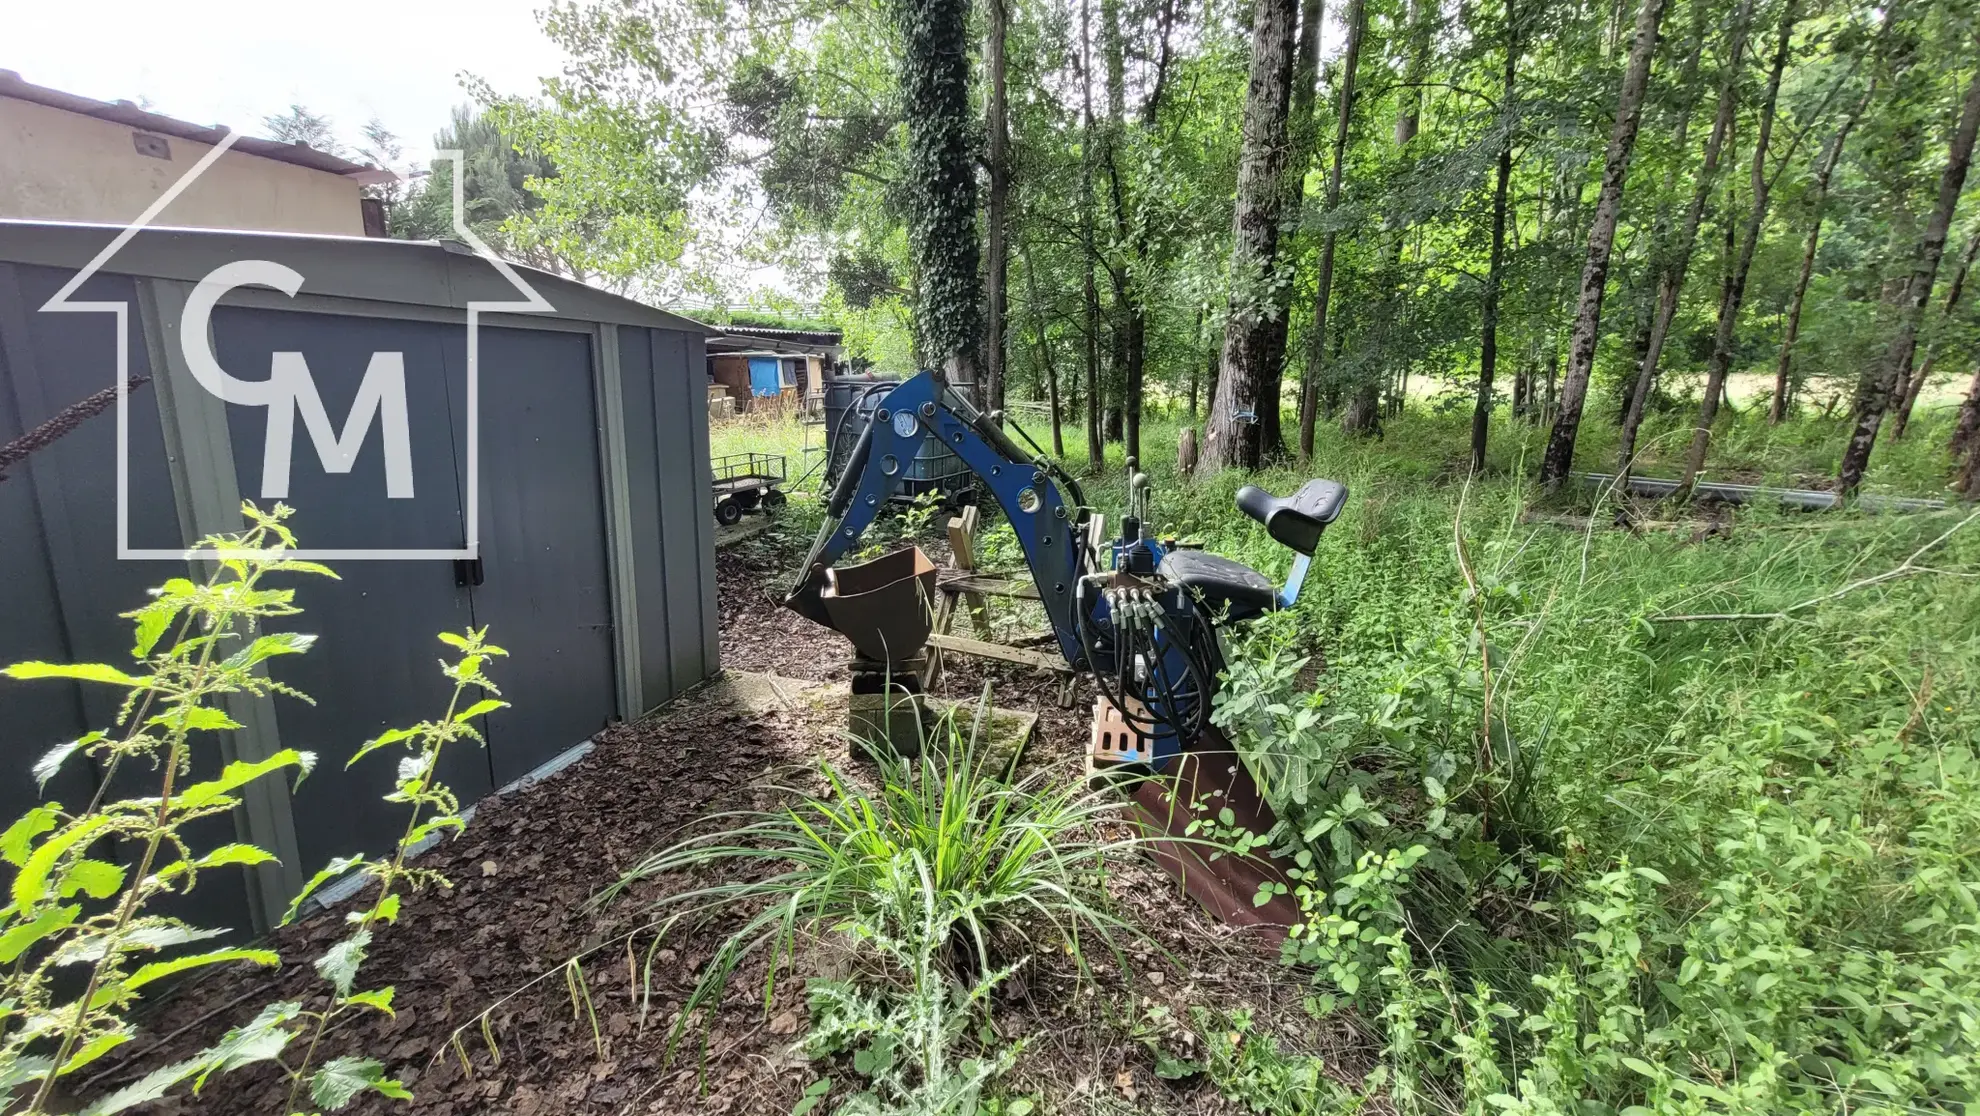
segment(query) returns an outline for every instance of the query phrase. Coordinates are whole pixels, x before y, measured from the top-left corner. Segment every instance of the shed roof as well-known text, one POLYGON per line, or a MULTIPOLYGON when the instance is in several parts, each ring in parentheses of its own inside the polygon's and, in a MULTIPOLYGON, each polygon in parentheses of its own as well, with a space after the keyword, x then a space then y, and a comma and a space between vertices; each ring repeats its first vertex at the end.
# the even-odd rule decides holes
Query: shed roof
MULTIPOLYGON (((263 259, 287 265, 305 277, 300 295, 463 310, 470 301, 511 301, 515 288, 465 244, 457 241, 418 241, 302 233, 153 227, 140 229, 103 267, 113 273, 196 282, 224 264, 246 259, 263 259)), ((0 261, 81 270, 125 229, 119 225, 0 219, 0 261)), ((523 264, 510 264, 554 306, 559 317, 706 334, 713 331, 699 322, 523 264)), ((289 301, 277 292, 267 292, 275 299, 289 301)))
MULTIPOLYGON (((139 130, 214 145, 231 133, 227 126, 196 124, 146 110, 129 101, 105 102, 26 82, 16 71, 0 70, 0 96, 30 102, 124 125, 139 130)), ((356 163, 298 142, 291 143, 245 136, 236 141, 233 150, 348 178, 366 186, 398 180, 396 173, 367 164, 356 163)))

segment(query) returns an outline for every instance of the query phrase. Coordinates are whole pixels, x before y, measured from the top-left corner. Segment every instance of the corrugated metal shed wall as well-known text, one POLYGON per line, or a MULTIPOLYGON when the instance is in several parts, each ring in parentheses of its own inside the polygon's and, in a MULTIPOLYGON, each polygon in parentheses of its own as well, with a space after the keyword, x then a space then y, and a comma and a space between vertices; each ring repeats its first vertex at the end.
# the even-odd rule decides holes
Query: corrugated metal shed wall
MULTIPOLYGON (((577 746, 611 718, 637 715, 675 697, 719 669, 707 468, 704 332, 697 324, 542 273, 524 273, 557 310, 554 315, 482 315, 476 398, 479 560, 330 560, 342 580, 300 582, 298 629, 321 635, 310 654, 277 661, 273 673, 318 702, 243 700, 230 710, 243 725, 208 759, 261 757, 281 746, 317 751, 319 768, 295 793, 264 779, 232 828, 216 819, 212 842, 240 836, 281 852, 284 866, 245 878, 205 879, 186 914, 205 925, 264 928, 306 876, 336 855, 389 848, 404 817, 382 801, 396 763, 384 755, 345 772, 342 761, 376 732, 439 714, 447 697, 435 632, 483 624, 513 655, 492 668, 513 707, 487 718, 488 750, 450 754, 444 777, 470 801, 577 746)), ((434 244, 147 229, 104 262, 73 299, 126 304, 130 374, 153 378, 128 396, 131 548, 178 551, 210 532, 237 529, 239 497, 260 495, 267 413, 210 396, 191 375, 176 331, 195 281, 225 261, 274 259, 306 277, 298 296, 247 287, 222 300, 209 325, 211 346, 223 369, 249 380, 279 352, 302 352, 332 425, 341 429, 374 352, 403 353, 414 496, 386 500, 381 432, 374 425, 346 474, 325 471, 304 431, 294 433, 288 500, 304 547, 461 547, 467 506, 467 302, 516 297, 485 260, 434 244)), ((116 614, 142 602, 144 588, 188 571, 185 560, 118 560, 116 414, 112 407, 15 466, 0 484, 0 572, 8 603, 0 613, 0 660, 128 661, 130 629, 116 614)), ((40 311, 116 232, 102 227, 0 222, 0 445, 116 381, 116 317, 40 311)), ((0 771, 0 814, 11 820, 38 796, 26 768, 43 749, 112 720, 114 693, 0 681, 0 715, 11 757, 0 771)), ((71 802, 94 791, 95 775, 76 763, 47 792, 71 802)))

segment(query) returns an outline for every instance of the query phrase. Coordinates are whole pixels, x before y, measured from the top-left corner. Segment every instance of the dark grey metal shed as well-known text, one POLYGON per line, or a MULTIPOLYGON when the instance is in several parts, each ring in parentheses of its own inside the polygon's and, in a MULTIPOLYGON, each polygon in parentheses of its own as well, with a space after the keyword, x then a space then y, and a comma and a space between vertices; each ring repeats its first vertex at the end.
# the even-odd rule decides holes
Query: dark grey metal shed
MULTIPOLYGON (((443 776, 469 802, 553 763, 608 722, 654 708, 719 670, 702 325, 532 268, 502 269, 464 244, 149 228, 116 245, 118 227, 0 220, 0 447, 126 375, 146 380, 128 392, 122 419, 112 406, 6 470, 0 493, 0 660, 127 661, 131 635, 117 613, 142 603, 144 588, 189 570, 184 551, 206 534, 239 529, 239 501, 266 495, 279 409, 221 398, 194 367, 199 282, 230 263, 267 260, 301 277, 294 295, 264 286, 232 287, 205 316, 206 344, 218 366, 243 381, 261 380, 299 353, 321 406, 297 394, 289 404, 286 496, 302 546, 323 551, 342 579, 303 582, 297 628, 321 635, 311 653, 274 663, 273 674, 317 701, 240 701, 227 757, 255 759, 284 746, 317 752, 318 770, 294 792, 264 779, 234 822, 239 835, 278 852, 283 863, 236 881, 203 880, 193 918, 250 931, 267 927, 309 874, 336 855, 389 848, 404 819, 380 800, 394 773, 389 758, 346 772, 342 762, 370 735, 438 714, 447 696, 434 633, 483 624, 512 655, 494 668, 511 707, 486 719, 487 751, 453 751, 443 776), (394 438, 394 392, 366 388, 381 352, 403 364, 403 424, 394 438), (483 303, 518 307, 531 289, 554 310, 535 314, 483 308, 483 303), (351 555, 381 549, 426 557, 351 555), (68 310, 48 308, 69 287, 68 310)), ((13 818, 38 796, 27 769, 43 749, 112 721, 114 693, 0 681, 0 817, 13 818)), ((90 772, 74 764, 46 795, 73 802, 94 790, 90 772)))

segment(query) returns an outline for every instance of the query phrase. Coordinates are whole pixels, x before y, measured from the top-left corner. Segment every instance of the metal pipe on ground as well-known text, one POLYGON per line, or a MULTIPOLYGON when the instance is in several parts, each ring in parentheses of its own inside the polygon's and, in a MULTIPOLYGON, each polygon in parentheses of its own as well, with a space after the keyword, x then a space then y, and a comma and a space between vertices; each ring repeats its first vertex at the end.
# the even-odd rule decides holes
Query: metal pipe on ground
MULTIPOLYGON (((1786 506, 1809 510, 1829 510, 1841 506, 1845 502, 1835 491, 1801 490, 1718 482, 1699 481, 1692 486, 1695 494, 1734 504, 1744 504, 1771 498, 1786 506)), ((1855 506, 1867 512, 1913 512, 1942 510, 1948 505, 1941 500, 1873 495, 1859 495, 1854 502, 1855 506)), ((1631 475, 1628 479, 1628 490, 1636 496, 1665 497, 1676 491, 1679 482, 1669 479, 1631 475)), ((1613 473, 1580 473, 1575 476, 1585 484, 1599 488, 1611 487, 1617 479, 1613 473)))

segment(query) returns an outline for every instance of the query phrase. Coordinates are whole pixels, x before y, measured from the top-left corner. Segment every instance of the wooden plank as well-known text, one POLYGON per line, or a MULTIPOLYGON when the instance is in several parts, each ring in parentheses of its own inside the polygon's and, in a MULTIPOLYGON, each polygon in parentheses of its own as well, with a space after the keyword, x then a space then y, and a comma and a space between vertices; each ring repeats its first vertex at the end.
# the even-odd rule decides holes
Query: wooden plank
MULTIPOLYGON (((969 505, 948 521, 948 531, 955 567, 966 573, 974 573, 976 566, 974 550, 975 534, 981 512, 975 505, 969 505)), ((989 637, 992 633, 987 607, 987 599, 982 593, 971 590, 962 590, 965 609, 971 618, 972 626, 979 636, 989 637)))
POLYGON ((1020 648, 947 634, 930 635, 928 643, 931 648, 1022 665, 1069 675, 1075 673, 1071 666, 1058 657, 1020 648))
POLYGON ((967 593, 1016 599, 1039 600, 1039 595, 1034 584, 1026 581, 982 575, 943 576, 938 582, 938 589, 947 594, 967 593))

